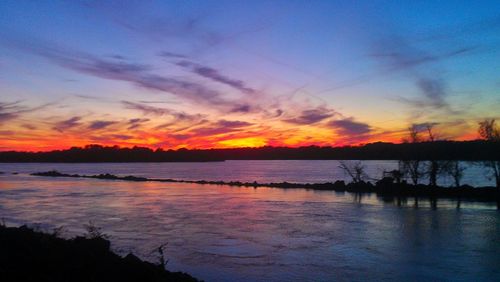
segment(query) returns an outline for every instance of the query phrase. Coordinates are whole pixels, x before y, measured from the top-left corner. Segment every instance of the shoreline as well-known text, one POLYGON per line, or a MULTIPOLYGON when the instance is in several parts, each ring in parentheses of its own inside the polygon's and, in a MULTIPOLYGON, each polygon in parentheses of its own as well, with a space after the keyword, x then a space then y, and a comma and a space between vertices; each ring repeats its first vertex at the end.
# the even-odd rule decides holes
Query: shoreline
POLYGON ((54 229, 53 233, 42 232, 26 226, 10 227, 0 224, 0 276, 3 281, 49 281, 53 282, 74 281, 146 281, 157 282, 164 281, 193 282, 200 281, 185 272, 171 272, 164 268, 166 264, 163 259, 157 264, 142 260, 131 253, 122 257, 113 252, 110 248, 110 242, 104 234, 100 233, 99 228, 88 229, 88 234, 68 239, 58 237, 58 229, 54 229))
POLYGON ((342 146, 338 147, 324 146, 280 147, 267 146, 255 147, 196 149, 153 149, 146 147, 129 147, 107 146, 96 144, 49 151, 0 151, 0 162, 45 162, 70 163, 79 162, 83 163, 102 162, 171 162, 182 161, 187 162, 238 160, 407 160, 411 159, 426 160, 456 160, 469 161, 500 160, 500 142, 494 142, 482 140, 471 140, 469 141, 441 141, 410 143, 399 143, 377 142, 356 146, 342 146))
POLYGON ((340 181, 321 183, 291 183, 287 182, 273 183, 244 182, 236 181, 219 181, 166 179, 138 177, 129 175, 127 176, 118 176, 106 173, 97 175, 66 174, 54 170, 52 171, 31 173, 32 176, 52 177, 89 178, 93 179, 131 181, 140 182, 157 182, 186 183, 206 185, 223 185, 241 187, 250 187, 257 188, 262 187, 288 189, 300 189, 326 191, 357 193, 374 193, 378 196, 385 197, 418 197, 435 199, 436 198, 448 198, 460 200, 470 200, 488 202, 498 202, 499 192, 497 188, 491 186, 483 187, 474 187, 467 185, 463 185, 459 187, 452 187, 432 186, 421 184, 416 185, 404 183, 395 183, 386 178, 378 181, 374 184, 370 182, 347 183, 340 181))

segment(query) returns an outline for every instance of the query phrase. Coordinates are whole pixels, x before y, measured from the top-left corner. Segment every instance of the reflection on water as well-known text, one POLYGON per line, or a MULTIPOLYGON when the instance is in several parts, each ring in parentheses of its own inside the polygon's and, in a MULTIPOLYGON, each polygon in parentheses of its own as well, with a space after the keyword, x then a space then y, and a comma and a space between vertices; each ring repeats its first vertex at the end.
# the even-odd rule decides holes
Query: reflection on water
POLYGON ((454 202, 440 201, 436 210, 431 209, 428 202, 420 201, 418 209, 413 208, 413 198, 398 206, 378 199, 374 196, 361 196, 324 191, 309 191, 301 189, 241 188, 223 186, 167 183, 111 181, 91 179, 64 179, 42 178, 21 174, 17 175, 0 175, 0 215, 8 224, 39 223, 46 229, 66 225, 67 236, 84 233, 83 225, 91 220, 111 237, 114 249, 122 253, 131 251, 151 260, 156 259, 153 250, 167 241, 166 255, 170 260, 168 269, 186 271, 206 281, 258 281, 407 280, 443 280, 488 281, 500 279, 500 214, 491 206, 463 202, 463 209, 457 210, 454 202))
MULTIPOLYGON (((67 164, 56 163, 20 164, 0 164, 0 171, 11 173, 16 172, 29 173, 52 170, 57 170, 65 173, 92 174, 109 173, 122 176, 129 175, 140 176, 150 178, 168 178, 188 180, 233 181, 251 182, 256 181, 260 183, 276 182, 315 183, 332 182, 336 180, 350 180, 339 167, 339 162, 335 160, 277 160, 275 161, 234 161, 199 163, 101 163, 87 164, 83 163, 67 164)), ((494 181, 486 176, 484 168, 468 163, 463 163, 466 168, 462 183, 477 186, 494 185, 494 181)), ((384 171, 397 169, 398 161, 363 161, 367 175, 371 178, 380 179, 384 171)), ((439 178, 437 184, 449 186, 453 184, 452 178, 439 178)), ((424 178, 422 182, 429 183, 424 178)))

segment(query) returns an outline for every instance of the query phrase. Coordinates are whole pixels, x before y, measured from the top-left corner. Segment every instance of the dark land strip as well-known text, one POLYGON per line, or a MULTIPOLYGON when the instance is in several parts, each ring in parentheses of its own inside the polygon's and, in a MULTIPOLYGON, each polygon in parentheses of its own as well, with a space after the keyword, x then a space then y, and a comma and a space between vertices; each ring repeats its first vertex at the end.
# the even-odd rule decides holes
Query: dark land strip
POLYGON ((433 186, 421 184, 396 183, 390 177, 386 177, 374 183, 368 182, 346 183, 343 181, 339 181, 323 183, 291 183, 287 182, 273 183, 242 182, 238 181, 219 181, 163 179, 131 176, 118 176, 110 174, 89 175, 71 174, 67 174, 56 171, 48 171, 35 173, 31 174, 35 176, 55 177, 90 178, 94 179, 132 181, 141 182, 149 181, 156 182, 184 183, 234 186, 243 187, 264 187, 288 189, 294 189, 298 188, 314 190, 359 193, 374 193, 382 197, 408 197, 447 198, 465 200, 470 200, 492 202, 496 202, 498 197, 498 189, 489 186, 485 187, 474 187, 467 185, 463 185, 459 187, 451 187, 433 186))

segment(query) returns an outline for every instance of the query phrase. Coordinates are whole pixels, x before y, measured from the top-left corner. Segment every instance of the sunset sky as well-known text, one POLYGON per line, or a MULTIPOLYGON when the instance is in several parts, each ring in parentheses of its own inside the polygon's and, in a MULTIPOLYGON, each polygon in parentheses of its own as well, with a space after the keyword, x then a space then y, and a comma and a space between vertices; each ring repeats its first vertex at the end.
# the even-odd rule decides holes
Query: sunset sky
POLYGON ((434 123, 440 138, 463 140, 477 138, 477 122, 483 118, 500 118, 500 1, 86 1, 5 1, 0 3, 0 150, 51 150, 91 144, 172 148, 220 148, 270 145, 274 146, 341 145, 380 141, 399 142, 409 124, 434 123))

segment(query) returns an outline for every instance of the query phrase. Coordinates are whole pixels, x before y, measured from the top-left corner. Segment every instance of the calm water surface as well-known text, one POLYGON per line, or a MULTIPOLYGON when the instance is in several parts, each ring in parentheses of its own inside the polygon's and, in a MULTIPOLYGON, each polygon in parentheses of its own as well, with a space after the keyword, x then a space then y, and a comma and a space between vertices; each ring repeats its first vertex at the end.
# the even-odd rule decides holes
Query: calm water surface
MULTIPOLYGON (((131 175, 152 178, 168 178, 188 180, 233 181, 251 182, 255 181, 264 183, 273 182, 320 183, 338 180, 350 180, 339 167, 339 162, 335 160, 277 160, 275 161, 236 161, 193 163, 98 163, 88 164, 84 163, 78 164, 38 163, 28 164, 24 163, 18 164, 0 164, 0 171, 9 173, 14 172, 30 173, 50 170, 54 169, 66 173, 91 174, 109 173, 122 176, 131 175)), ((483 186, 494 185, 494 181, 481 166, 468 163, 463 163, 467 168, 464 173, 462 183, 477 186, 483 186)), ((384 171, 398 169, 398 161, 363 161, 368 178, 380 179, 384 171)), ((451 178, 443 177, 437 180, 439 185, 453 185, 451 178)), ((424 184, 429 180, 423 179, 424 184)))
POLYGON ((42 171, 51 168, 73 173, 109 173, 192 179, 203 179, 312 182, 331 181, 331 179, 319 180, 318 175, 331 178, 333 169, 326 170, 332 163, 325 162, 323 174, 307 167, 301 170, 304 178, 294 175, 281 175, 276 163, 268 163, 266 169, 252 167, 256 162, 232 162, 227 171, 221 172, 211 168, 225 163, 186 164, 145 164, 0 164, 0 171, 8 172, 0 176, 0 216, 9 224, 39 223, 43 230, 65 225, 66 237, 84 233, 83 225, 90 220, 110 235, 114 250, 122 253, 133 252, 148 260, 157 260, 154 249, 165 242, 169 269, 186 271, 199 278, 208 281, 362 281, 370 280, 485 281, 500 281, 500 214, 493 205, 474 203, 463 203, 461 210, 455 209, 455 202, 440 201, 436 210, 431 209, 426 201, 420 200, 418 209, 413 207, 414 200, 410 199, 400 207, 372 196, 358 197, 349 193, 343 194, 326 191, 310 191, 302 189, 240 188, 224 186, 169 183, 112 181, 90 179, 48 178, 29 176, 27 172, 42 171), (236 172, 246 167, 248 179, 237 178, 236 172), (193 176, 187 176, 186 167, 190 169, 193 176), (12 176, 13 170, 21 173, 12 176))

